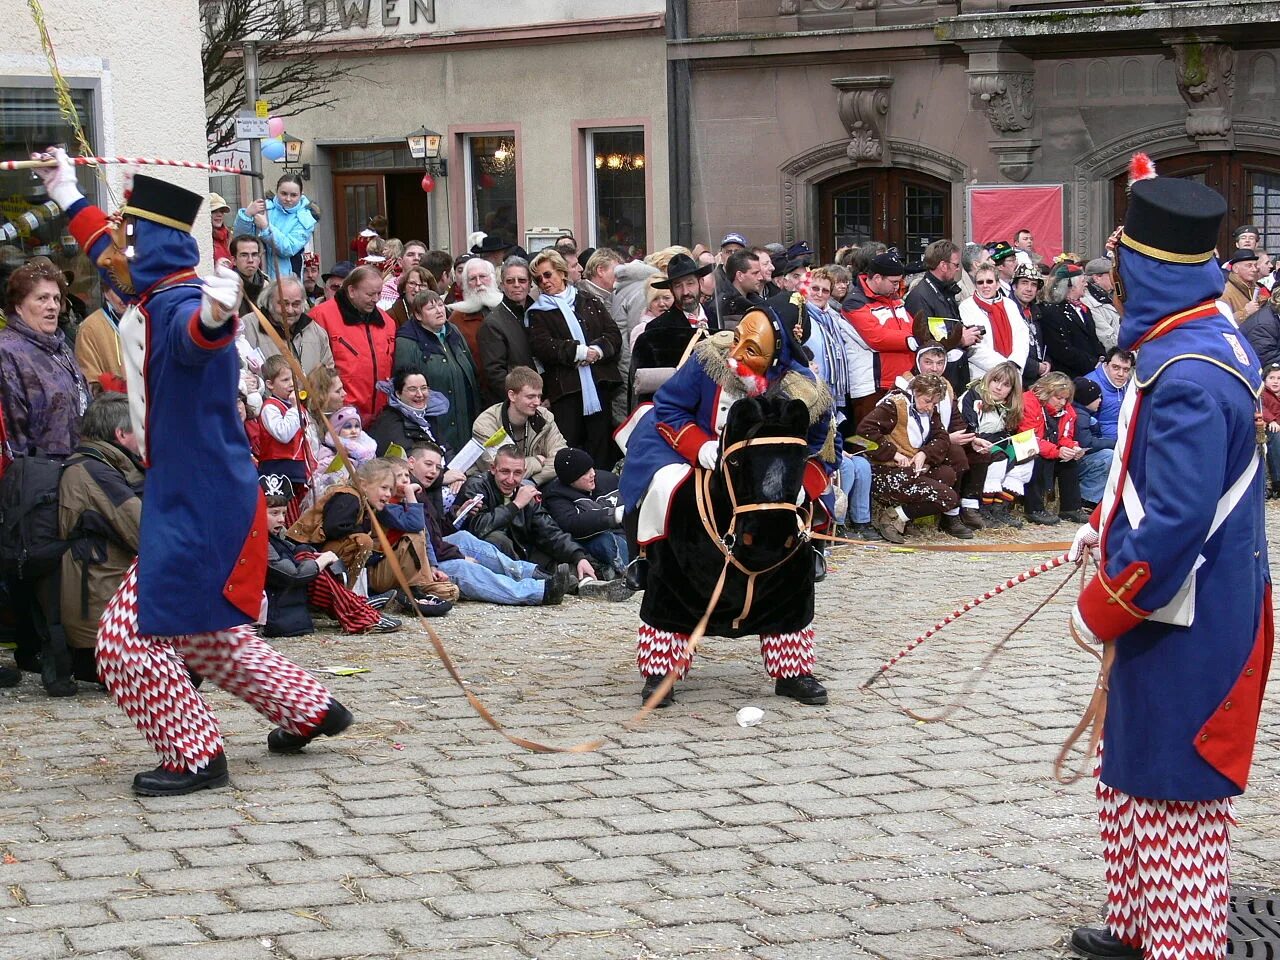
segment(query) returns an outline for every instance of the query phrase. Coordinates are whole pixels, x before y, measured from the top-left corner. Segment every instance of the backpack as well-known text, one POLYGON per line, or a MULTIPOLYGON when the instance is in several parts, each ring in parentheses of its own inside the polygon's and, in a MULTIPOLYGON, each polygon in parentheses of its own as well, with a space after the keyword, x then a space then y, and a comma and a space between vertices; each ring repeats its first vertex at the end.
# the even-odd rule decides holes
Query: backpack
POLYGON ((61 474, 68 461, 38 454, 17 458, 9 465, 0 481, 0 574, 29 579, 46 577, 60 570, 60 559, 72 542, 59 536, 59 489, 61 474))

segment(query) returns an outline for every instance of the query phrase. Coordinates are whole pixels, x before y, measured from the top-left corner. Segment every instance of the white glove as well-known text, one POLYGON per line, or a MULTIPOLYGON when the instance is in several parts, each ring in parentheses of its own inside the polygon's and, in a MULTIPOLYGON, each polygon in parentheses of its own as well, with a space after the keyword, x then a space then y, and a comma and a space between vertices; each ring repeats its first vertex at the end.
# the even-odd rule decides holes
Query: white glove
POLYGON ((1078 607, 1073 608, 1071 620, 1072 625, 1081 640, 1097 645, 1101 642, 1085 622, 1078 607))
POLYGON ((699 448, 698 459, 698 464, 705 469, 710 470, 715 468, 718 462, 719 452, 719 445, 717 441, 707 441, 699 448))
POLYGON ((624 505, 618 505, 614 511, 614 518, 615 522, 618 526, 622 525, 625 509, 624 505))
POLYGON ((1079 528, 1075 536, 1071 547, 1068 553, 1068 561, 1073 562, 1079 562, 1087 549, 1095 563, 1100 562, 1100 533, 1088 522, 1079 528))
POLYGON ((61 207, 64 211, 83 197, 76 180, 75 166, 62 148, 54 147, 45 154, 33 154, 33 159, 44 160, 51 158, 57 160, 57 166, 36 168, 35 172, 44 183, 46 192, 50 198, 61 207))
POLYGON ((218 329, 234 316, 242 294, 242 282, 238 273, 233 269, 220 263, 212 275, 205 278, 202 285, 201 324, 208 329, 218 329))

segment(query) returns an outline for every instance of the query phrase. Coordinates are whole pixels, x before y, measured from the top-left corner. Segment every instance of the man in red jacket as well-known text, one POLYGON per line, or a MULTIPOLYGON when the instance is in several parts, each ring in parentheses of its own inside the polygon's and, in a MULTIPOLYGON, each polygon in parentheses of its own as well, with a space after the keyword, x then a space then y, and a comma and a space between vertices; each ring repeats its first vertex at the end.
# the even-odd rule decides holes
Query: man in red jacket
POLYGON ((359 411, 363 425, 367 427, 387 403, 387 395, 375 389, 377 382, 390 379, 392 375, 396 332, 395 320, 377 306, 383 284, 381 273, 373 266, 361 266, 351 271, 333 298, 317 305, 310 312, 311 320, 328 333, 335 366, 345 389, 347 401, 359 411))
POLYGON ((873 259, 866 273, 858 276, 856 285, 850 291, 841 308, 842 315, 854 328, 874 354, 873 360, 876 389, 872 394, 854 401, 852 419, 857 424, 888 391, 894 388, 898 377, 912 369, 919 345, 912 331, 912 321, 898 292, 899 281, 906 274, 906 268, 896 254, 883 253, 873 259))

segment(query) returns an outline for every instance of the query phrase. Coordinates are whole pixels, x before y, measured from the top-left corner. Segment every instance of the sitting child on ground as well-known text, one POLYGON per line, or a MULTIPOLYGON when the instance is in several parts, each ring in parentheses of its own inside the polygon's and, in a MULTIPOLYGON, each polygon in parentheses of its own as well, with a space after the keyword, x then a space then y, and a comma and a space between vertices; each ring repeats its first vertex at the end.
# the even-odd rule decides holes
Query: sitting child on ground
POLYGON ((287 536, 285 515, 291 495, 289 480, 282 475, 269 475, 259 479, 266 497, 268 529, 266 590, 267 606, 263 635, 267 637, 298 636, 313 632, 314 626, 309 608, 313 607, 334 617, 347 633, 386 633, 399 629, 400 621, 379 614, 379 609, 390 597, 379 598, 372 603, 349 590, 334 574, 333 567, 340 562, 337 554, 331 551, 316 552, 307 545, 296 543, 287 536))
POLYGON ((1008 526, 1021 529, 1023 522, 1010 512, 1016 497, 1023 495, 1034 468, 1034 454, 1016 463, 1010 463, 1010 438, 1018 431, 1023 415, 1023 400, 1020 388, 1023 371, 1014 363, 1006 361, 992 367, 961 396, 959 403, 961 416, 975 435, 970 448, 970 469, 963 479, 961 488, 962 502, 973 503, 980 499, 980 517, 988 527, 1008 526))

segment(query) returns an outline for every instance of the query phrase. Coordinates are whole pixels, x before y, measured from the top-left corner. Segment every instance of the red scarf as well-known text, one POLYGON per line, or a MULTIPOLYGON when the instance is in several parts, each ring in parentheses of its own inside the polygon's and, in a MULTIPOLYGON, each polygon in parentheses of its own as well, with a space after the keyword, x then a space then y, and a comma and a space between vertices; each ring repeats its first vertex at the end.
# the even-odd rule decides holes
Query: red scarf
POLYGON ((1003 356, 1009 357, 1013 349, 1013 339, 1011 325, 1002 299, 989 303, 979 296, 975 294, 972 299, 980 307, 987 317, 991 332, 995 350, 1003 356))

